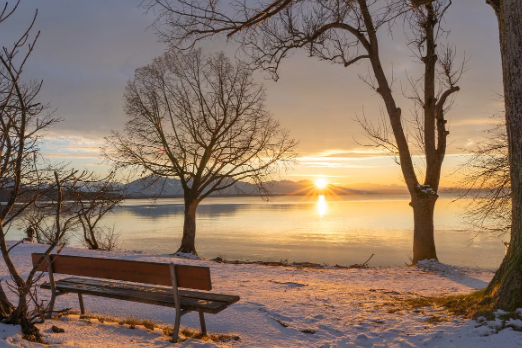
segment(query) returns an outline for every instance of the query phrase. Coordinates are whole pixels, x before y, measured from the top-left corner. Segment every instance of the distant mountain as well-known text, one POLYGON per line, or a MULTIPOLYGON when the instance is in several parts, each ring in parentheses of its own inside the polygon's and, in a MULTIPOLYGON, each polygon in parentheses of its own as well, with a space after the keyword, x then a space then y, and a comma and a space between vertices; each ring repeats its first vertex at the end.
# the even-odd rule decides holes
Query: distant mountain
POLYGON ((144 177, 146 178, 141 178, 124 185, 124 191, 127 196, 144 196, 148 197, 157 196, 172 196, 183 195, 183 192, 180 180, 172 178, 144 177))
POLYGON ((408 189, 407 189, 406 185, 398 185, 394 184, 390 185, 384 185, 372 183, 360 183, 356 184, 350 185, 350 188, 360 191, 363 193, 382 194, 389 194, 408 193, 408 189))
MULTIPOLYGON (((141 178, 125 185, 124 188, 126 195, 131 196, 144 196, 148 197, 163 196, 183 196, 183 190, 179 179, 171 178, 145 177, 147 178, 141 178)), ((216 193, 213 195, 235 195, 239 194, 248 195, 253 195, 257 194, 257 189, 255 185, 245 182, 239 182, 231 187, 216 193)))
MULTIPOLYGON (((181 184, 179 180, 174 178, 167 178, 148 177, 138 179, 124 186, 125 195, 133 197, 151 197, 182 196, 183 192, 181 184)), ((327 188, 321 190, 317 189, 313 181, 307 180, 296 181, 285 180, 268 182, 266 186, 270 194, 279 195, 301 195, 323 193, 343 195, 352 194, 365 194, 370 192, 363 190, 343 187, 329 184, 327 188)), ((258 195, 258 190, 256 185, 246 182, 237 182, 236 184, 224 190, 211 194, 215 196, 220 195, 258 195)))
MULTIPOLYGON (((396 185, 385 185, 370 183, 362 183, 350 185, 350 187, 345 187, 331 184, 323 189, 318 189, 315 185, 314 181, 308 180, 293 181, 288 180, 266 182, 266 187, 269 193, 275 195, 297 195, 320 194, 350 195, 373 194, 403 194, 408 193, 406 186, 396 185)), ((173 178, 146 177, 138 179, 126 184, 114 184, 114 188, 119 192, 123 192, 125 196, 134 198, 143 197, 179 197, 183 196, 183 192, 180 180, 173 178)), ((227 195, 258 195, 258 190, 256 185, 246 182, 239 182, 222 191, 213 193, 212 196, 227 195)), ((459 188, 440 187, 438 192, 445 193, 460 193, 465 191, 465 189, 459 188)), ((0 202, 6 201, 6 192, 0 191, 0 202)), ((87 193, 90 191, 89 184, 82 189, 87 193)))

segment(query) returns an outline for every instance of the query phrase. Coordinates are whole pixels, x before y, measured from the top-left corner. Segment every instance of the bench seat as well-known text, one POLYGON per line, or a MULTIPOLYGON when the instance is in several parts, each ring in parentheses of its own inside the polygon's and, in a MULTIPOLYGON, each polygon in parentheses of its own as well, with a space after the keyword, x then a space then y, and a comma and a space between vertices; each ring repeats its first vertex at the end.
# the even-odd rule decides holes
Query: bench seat
MULTIPOLYGON (((60 294, 69 293, 77 293, 117 299, 156 305, 171 307, 175 307, 175 303, 172 288, 146 285, 108 281, 73 277, 68 278, 56 281, 56 289, 60 294)), ((239 296, 205 293, 197 291, 185 290, 180 289, 179 293, 181 308, 187 311, 195 311, 215 314, 227 308, 227 306, 239 301, 239 296)), ((51 289, 50 283, 46 282, 40 286, 45 289, 51 289)))

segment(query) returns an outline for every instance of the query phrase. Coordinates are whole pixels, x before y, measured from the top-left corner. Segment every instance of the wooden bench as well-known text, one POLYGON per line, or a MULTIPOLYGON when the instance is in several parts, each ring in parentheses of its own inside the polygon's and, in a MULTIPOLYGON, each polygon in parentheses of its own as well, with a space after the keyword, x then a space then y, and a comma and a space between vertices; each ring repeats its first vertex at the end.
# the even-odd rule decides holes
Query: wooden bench
MULTIPOLYGON (((180 288, 210 291, 212 288, 209 268, 205 267, 134 261, 96 258, 61 255, 48 255, 37 270, 43 272, 48 272, 49 282, 43 283, 41 287, 52 291, 49 307, 48 318, 52 314, 56 297, 68 293, 78 293, 81 315, 85 314, 83 295, 91 295, 170 307, 174 307, 176 312, 173 336, 173 342, 177 342, 179 331, 181 316, 192 311, 198 311, 202 333, 206 335, 206 329, 204 313, 216 314, 239 300, 239 296, 227 295, 189 290, 181 290, 180 288), (62 274, 91 278, 84 278, 72 277, 55 281, 54 274, 62 274), (117 282, 103 279, 118 280, 117 282)), ((32 253, 32 260, 34 267, 44 254, 32 253)))

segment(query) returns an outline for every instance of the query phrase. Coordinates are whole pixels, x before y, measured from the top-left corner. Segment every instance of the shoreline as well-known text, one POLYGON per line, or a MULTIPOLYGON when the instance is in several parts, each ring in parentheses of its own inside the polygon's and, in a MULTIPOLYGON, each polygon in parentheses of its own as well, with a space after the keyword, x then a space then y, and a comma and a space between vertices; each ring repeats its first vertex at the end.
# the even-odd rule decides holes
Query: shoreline
POLYGON ((372 254, 364 263, 360 264, 353 264, 349 266, 344 266, 336 264, 333 266, 325 263, 323 264, 308 262, 307 261, 301 262, 296 262, 280 261, 276 262, 272 261, 259 261, 237 260, 228 260, 218 257, 209 260, 217 263, 230 264, 251 264, 269 266, 306 268, 327 269, 351 269, 370 268, 368 262, 372 259, 375 254, 372 254))
MULTIPOLYGON (((189 260, 211 262, 216 264, 245 265, 257 265, 271 267, 289 267, 297 269, 322 269, 326 270, 359 269, 373 269, 404 268, 415 267, 415 265, 405 263, 402 265, 382 265, 372 266, 369 263, 376 254, 372 254, 362 263, 356 263, 349 265, 344 265, 312 262, 308 261, 288 261, 286 258, 279 261, 261 260, 237 259, 227 259, 220 256, 212 258, 208 258, 198 255, 179 253, 159 253, 130 249, 117 249, 109 251, 103 250, 92 250, 84 247, 72 246, 66 246, 66 249, 91 252, 97 254, 103 254, 120 253, 125 254, 129 253, 138 255, 154 257, 174 257, 181 260, 189 260)), ((496 270, 485 268, 466 266, 462 266, 444 263, 438 260, 426 260, 420 262, 441 264, 458 269, 463 269, 484 272, 489 272, 495 274, 496 270)), ((20 240, 6 240, 8 246, 21 245, 47 246, 47 244, 42 244, 35 242, 31 242, 20 240)))

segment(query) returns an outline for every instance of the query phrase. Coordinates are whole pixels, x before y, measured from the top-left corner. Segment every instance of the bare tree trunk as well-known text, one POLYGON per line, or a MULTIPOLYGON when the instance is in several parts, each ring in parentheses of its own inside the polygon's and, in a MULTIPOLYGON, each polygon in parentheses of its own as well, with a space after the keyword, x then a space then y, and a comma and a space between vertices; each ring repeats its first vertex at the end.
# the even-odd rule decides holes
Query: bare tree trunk
POLYGON ((178 252, 197 254, 195 246, 196 222, 196 212, 199 202, 198 200, 194 200, 186 199, 185 202, 184 223, 182 240, 180 248, 179 247, 178 252))
POLYGON ((21 325, 22 333, 25 339, 35 342, 42 342, 42 338, 40 333, 38 329, 27 315, 29 309, 28 304, 28 292, 31 291, 27 287, 18 291, 18 304, 15 310, 11 314, 9 318, 6 322, 12 324, 21 325))
POLYGON ((0 220, 0 250, 2 254, 3 261, 4 261, 7 268, 11 277, 19 290, 25 287, 26 283, 20 274, 17 270, 9 254, 9 252, 5 238, 5 231, 2 224, 4 222, 0 220))
POLYGON ((413 263, 417 263, 419 261, 427 259, 437 259, 434 235, 434 212, 437 196, 433 195, 429 195, 428 197, 413 197, 410 205, 412 206, 414 213, 414 228, 413 251, 413 263))
POLYGON ((520 60, 522 56, 522 28, 520 24, 522 20, 522 2, 518 0, 504 0, 491 3, 498 15, 500 34, 500 44, 502 59, 507 132, 508 139, 512 197, 512 225, 510 247, 499 269, 486 289, 486 293, 492 295, 495 307, 511 311, 522 307, 522 66, 520 60))
POLYGON ((99 249, 99 245, 97 241, 96 237, 94 234, 94 230, 91 230, 89 231, 90 235, 90 240, 88 240, 89 246, 89 248, 93 250, 97 250, 99 249))
MULTIPOLYGON (((32 279, 27 279, 27 282, 22 278, 16 269, 9 255, 5 241, 5 234, 0 222, 0 247, 4 261, 8 268, 11 276, 17 286, 18 304, 13 310, 11 306, 11 312, 5 323, 17 325, 21 325, 22 332, 27 339, 37 342, 41 342, 41 335, 33 322, 28 317, 28 307, 27 298, 30 290, 30 286, 32 279)), ((10 303, 8 302, 7 306, 9 307, 10 303)))
POLYGON ((92 250, 97 250, 99 249, 99 245, 95 234, 94 233, 94 228, 93 228, 86 222, 85 222, 81 219, 80 219, 84 232, 84 239, 87 244, 88 244, 88 248, 92 250))
POLYGON ((22 319, 28 316, 26 315, 28 308, 28 306, 25 291, 20 291, 18 294, 18 304, 16 308, 12 313, 8 321, 9 323, 16 324, 21 324, 22 319))
POLYGON ((12 312, 13 311, 13 307, 9 300, 8 299, 0 283, 0 320, 6 319, 12 312))

